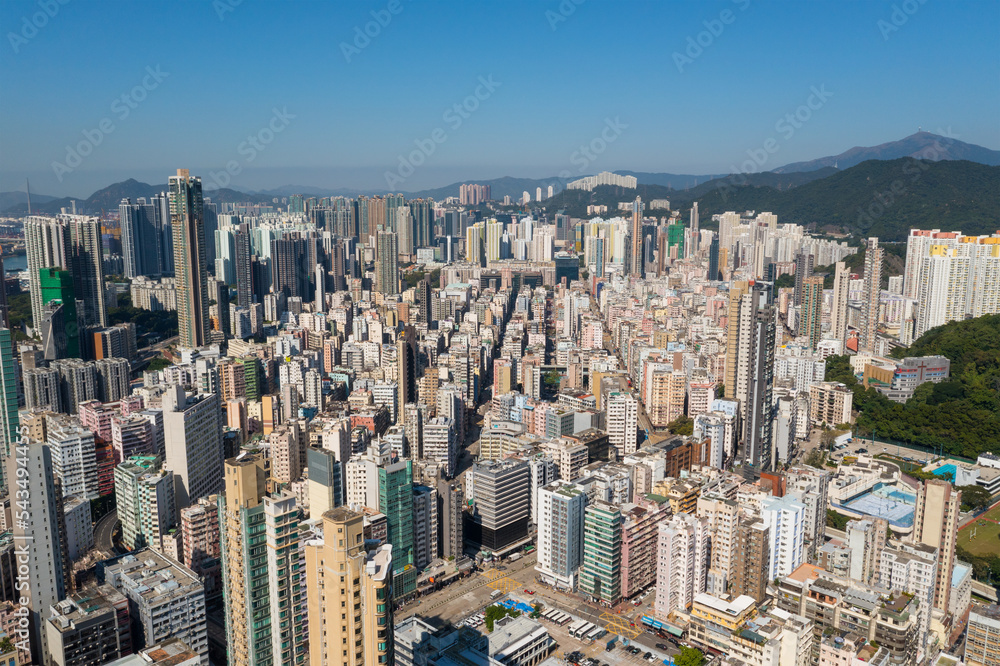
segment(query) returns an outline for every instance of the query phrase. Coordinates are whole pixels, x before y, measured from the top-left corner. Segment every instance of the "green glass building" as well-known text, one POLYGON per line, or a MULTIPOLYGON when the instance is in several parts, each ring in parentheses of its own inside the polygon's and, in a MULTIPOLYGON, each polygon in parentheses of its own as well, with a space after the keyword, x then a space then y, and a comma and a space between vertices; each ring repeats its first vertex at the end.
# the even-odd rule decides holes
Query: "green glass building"
POLYGON ((404 460, 378 468, 379 509, 387 518, 387 540, 394 547, 392 552, 394 591, 394 595, 403 598, 415 591, 418 572, 415 566, 415 554, 413 504, 413 487, 412 464, 411 460, 404 460))
MULTIPOLYGON (((0 453, 4 461, 10 456, 18 439, 19 417, 18 412, 17 371, 14 354, 13 336, 9 328, 0 328, 0 449, 0 453)), ((7 486, 2 480, 6 470, 6 465, 0 464, 0 485, 7 486)))
POLYGON ((39 276, 42 304, 44 306, 53 301, 61 302, 63 310, 63 332, 66 336, 66 349, 59 354, 59 358, 78 358, 82 357, 80 345, 76 299, 72 274, 68 271, 50 267, 39 269, 39 276))
POLYGON ((622 516, 619 508, 609 503, 599 500, 587 506, 584 512, 584 545, 583 562, 579 579, 579 589, 599 601, 615 604, 621 599, 621 578, 622 516))
POLYGON ((678 259, 684 258, 684 251, 685 227, 682 223, 678 222, 668 225, 667 229, 668 235, 668 246, 667 250, 669 255, 670 249, 676 246, 678 247, 677 254, 678 259))

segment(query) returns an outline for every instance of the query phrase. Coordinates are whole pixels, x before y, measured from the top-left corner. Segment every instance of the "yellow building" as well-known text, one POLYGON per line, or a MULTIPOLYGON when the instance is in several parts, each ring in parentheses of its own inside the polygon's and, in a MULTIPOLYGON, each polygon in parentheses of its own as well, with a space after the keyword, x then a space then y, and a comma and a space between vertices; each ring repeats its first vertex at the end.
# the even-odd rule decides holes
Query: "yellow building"
POLYGON ((375 666, 394 663, 392 607, 392 546, 387 544, 367 554, 364 548, 363 515, 344 507, 338 507, 323 513, 323 541, 314 540, 305 545, 308 610, 308 622, 310 629, 310 666, 375 666))
POLYGON ((224 512, 224 524, 220 526, 224 589, 226 629, 228 651, 234 663, 249 665, 268 664, 275 666, 290 666, 303 664, 305 660, 306 629, 300 609, 303 603, 298 556, 300 540, 299 512, 294 494, 270 494, 268 487, 269 464, 262 454, 243 454, 225 462, 225 496, 219 500, 224 512))

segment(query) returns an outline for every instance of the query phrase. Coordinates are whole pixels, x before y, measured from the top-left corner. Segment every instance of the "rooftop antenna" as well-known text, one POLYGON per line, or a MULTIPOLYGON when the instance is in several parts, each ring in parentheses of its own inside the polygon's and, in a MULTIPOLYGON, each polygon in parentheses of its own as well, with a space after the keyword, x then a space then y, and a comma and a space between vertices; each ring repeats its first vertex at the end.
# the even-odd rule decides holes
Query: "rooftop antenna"
POLYGON ((30 188, 30 182, 26 177, 26 186, 27 202, 27 206, 28 214, 31 215, 30 188))

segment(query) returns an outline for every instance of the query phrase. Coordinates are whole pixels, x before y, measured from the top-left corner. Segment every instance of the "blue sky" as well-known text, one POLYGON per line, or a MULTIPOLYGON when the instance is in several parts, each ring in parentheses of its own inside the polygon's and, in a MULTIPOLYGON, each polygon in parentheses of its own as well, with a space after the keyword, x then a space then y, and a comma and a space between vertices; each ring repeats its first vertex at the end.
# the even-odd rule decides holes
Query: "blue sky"
POLYGON ((570 175, 613 169, 703 174, 729 172, 774 138, 764 169, 902 138, 921 128, 1000 149, 1000 3, 993 1, 807 2, 748 0, 709 2, 611 2, 599 0, 456 2, 409 0, 340 3, 188 0, 135 2, 61 0, 6 0, 0 4, 0 190, 22 189, 25 175, 38 193, 80 196, 128 176, 160 184, 181 165, 211 181, 249 190, 289 184, 388 189, 386 172, 395 173, 392 190, 412 191, 465 179, 570 175), (798 112, 801 123, 778 125, 787 114, 798 112), (367 28, 372 38, 355 40, 367 28))

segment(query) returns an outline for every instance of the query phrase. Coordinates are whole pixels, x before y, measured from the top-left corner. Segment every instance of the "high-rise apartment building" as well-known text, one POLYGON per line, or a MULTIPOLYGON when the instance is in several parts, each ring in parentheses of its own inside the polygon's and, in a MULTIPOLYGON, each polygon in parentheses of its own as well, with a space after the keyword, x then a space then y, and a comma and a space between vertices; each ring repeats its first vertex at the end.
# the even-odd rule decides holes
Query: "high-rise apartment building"
MULTIPOLYGON (((726 394, 740 401, 743 428, 742 445, 742 456, 745 474, 754 475, 771 469, 773 463, 771 459, 773 411, 772 397, 776 330, 776 313, 772 298, 771 284, 758 283, 750 285, 749 291, 740 298, 738 314, 738 331, 735 356, 736 367, 734 389, 731 393, 727 384, 726 394)), ((732 357, 727 349, 727 362, 732 357)))
POLYGON ((711 555, 706 581, 706 592, 718 596, 725 593, 735 575, 739 562, 737 558, 738 538, 738 529, 742 514, 736 501, 713 493, 704 493, 697 498, 696 515, 700 518, 705 518, 711 537, 711 555))
POLYGON ((95 666, 110 662, 132 653, 129 619, 128 600, 111 586, 104 585, 97 588, 72 594, 52 607, 52 615, 47 619, 45 630, 52 666, 95 666))
POLYGON ((631 244, 631 248, 629 268, 629 275, 633 277, 644 277, 644 261, 643 226, 642 222, 643 218, 643 210, 644 206, 640 197, 636 197, 632 207, 631 244))
POLYGON ((363 515, 343 506, 324 512, 322 519, 323 541, 313 540, 305 544, 306 582, 308 603, 309 647, 309 664, 317 666, 372 666, 395 663, 393 608, 393 545, 386 544, 369 553, 365 551, 363 515))
POLYGON ((157 456, 137 456, 126 459, 114 468, 115 494, 119 520, 122 525, 122 542, 128 550, 137 550, 148 546, 162 553, 164 548, 162 539, 176 522, 176 511, 174 493, 174 481, 172 472, 162 468, 161 462, 157 456))
POLYGON ((219 492, 223 489, 223 470, 224 450, 222 440, 221 410, 217 393, 187 395, 182 386, 174 385, 167 388, 162 399, 165 453, 165 467, 174 473, 176 502, 178 507, 185 507, 202 497, 219 492))
POLYGON ((623 521, 621 509, 616 505, 600 500, 596 500, 584 509, 583 552, 578 586, 580 591, 600 602, 614 605, 622 598, 622 563, 623 521))
POLYGON ((861 304, 860 334, 858 344, 858 351, 875 352, 880 310, 880 302, 881 284, 884 260, 884 248, 880 247, 878 239, 873 237, 866 240, 866 251, 864 273, 864 290, 862 295, 861 304))
MULTIPOLYGON (((23 479, 25 485, 19 485, 18 492, 23 492, 32 500, 26 509, 17 508, 11 537, 25 552, 21 566, 25 568, 18 572, 19 595, 28 611, 28 641, 33 659, 39 663, 50 664, 52 659, 44 631, 44 623, 50 612, 50 608, 66 596, 68 562, 64 561, 66 551, 61 545, 63 538, 60 532, 61 518, 61 495, 53 470, 50 446, 43 441, 33 439, 26 442, 24 448, 6 459, 6 478, 11 479, 23 479)), ((37 429, 44 432, 44 418, 37 429)))
POLYGON ((133 204, 129 198, 121 199, 119 206, 119 214, 124 272, 125 277, 131 279, 138 276, 159 277, 163 274, 160 260, 161 254, 162 229, 157 226, 158 219, 153 204, 147 204, 144 198, 133 204))
POLYGON ((806 252, 802 252, 795 256, 795 268, 796 266, 795 279, 794 304, 797 306, 802 306, 802 299, 805 292, 805 281, 811 277, 813 272, 815 258, 813 254, 806 252))
POLYGON ((416 590, 417 571, 415 567, 414 523, 413 506, 413 476, 411 459, 398 461, 377 467, 378 483, 378 510, 386 516, 388 542, 393 545, 392 558, 393 574, 395 594, 400 598, 405 598, 416 590))
POLYGON ((51 268, 66 270, 72 274, 75 298, 83 302, 80 318, 82 325, 88 327, 107 327, 107 315, 105 297, 104 272, 100 222, 98 218, 79 215, 61 214, 54 218, 29 215, 24 224, 28 271, 34 327, 41 330, 42 324, 43 306, 40 276, 42 269, 51 268))
POLYGON ((301 581, 299 512, 294 496, 286 493, 271 495, 266 489, 266 460, 262 455, 245 453, 225 462, 225 496, 220 498, 220 516, 224 516, 224 526, 220 525, 227 643, 230 657, 237 663, 252 666, 287 666, 306 663, 305 591, 301 581))
POLYGON ((849 294, 849 286, 850 274, 847 269, 844 261, 838 261, 835 266, 835 273, 833 287, 833 299, 831 311, 831 337, 842 343, 846 340, 847 328, 847 306, 849 294))
POLYGON ((6 487, 6 460, 10 457, 14 447, 19 438, 18 389, 18 379, 17 366, 14 354, 13 336, 11 330, 7 328, 0 328, 0 486, 6 487))
POLYGON ((655 612, 657 616, 666 619, 673 611, 690 609, 695 597, 706 589, 708 567, 710 560, 710 540, 706 520, 687 513, 679 513, 658 525, 657 574, 656 581, 655 612))
POLYGON ((220 532, 218 505, 218 496, 212 495, 180 510, 180 524, 183 548, 183 563, 197 574, 204 583, 206 595, 221 594, 221 583, 219 579, 221 563, 220 532))
POLYGON ((970 611, 964 653, 964 661, 967 666, 995 666, 1000 649, 1000 605, 981 605, 975 604, 970 611))
POLYGON ((380 293, 388 296, 400 294, 399 281, 399 270, 398 259, 399 251, 397 233, 389 231, 378 231, 377 236, 377 252, 378 260, 376 264, 375 289, 380 293))
POLYGON ((453 478, 457 472, 459 447, 454 419, 439 416, 435 416, 424 423, 422 431, 423 445, 423 458, 441 463, 443 472, 448 479, 453 478))
POLYGON ((768 529, 770 555, 768 566, 768 581, 791 574, 804 560, 806 552, 805 545, 805 527, 804 520, 806 507, 791 496, 779 497, 767 496, 761 502, 761 519, 768 529))
POLYGON ((200 177, 191 177, 188 169, 178 169, 176 175, 170 177, 168 182, 171 228, 173 236, 174 270, 176 283, 179 341, 180 347, 195 348, 208 344, 209 300, 207 281, 207 254, 204 221, 204 204, 200 177))
POLYGON ((726 340, 726 354, 725 377, 724 385, 729 396, 733 396, 737 385, 738 370, 740 365, 740 348, 741 319, 740 315, 743 296, 750 290, 750 282, 744 281, 731 281, 729 292, 726 340))
POLYGON ((530 512, 530 471, 527 461, 514 459, 499 460, 474 463, 466 478, 466 498, 472 501, 473 512, 466 526, 466 540, 482 548, 495 551, 500 550, 527 537, 530 512))
POLYGON ((918 491, 914 519, 913 541, 938 549, 938 565, 937 578, 934 588, 934 607, 947 612, 956 552, 958 521, 961 504, 961 491, 954 488, 949 481, 935 479, 925 481, 918 491))
POLYGON ((624 392, 613 392, 608 395, 606 407, 607 415, 607 428, 610 444, 618 450, 618 457, 621 458, 628 454, 635 452, 638 444, 638 402, 631 394, 624 392))
POLYGON ((587 503, 586 490, 578 486, 557 481, 538 489, 537 494, 539 506, 538 515, 538 560, 535 568, 542 581, 559 589, 576 590, 578 570, 583 560, 584 513, 587 503))
POLYGON ((815 276, 804 279, 801 303, 800 334, 808 340, 809 348, 815 350, 821 338, 822 332, 823 298, 823 288, 824 278, 820 276, 815 276))
POLYGON ((729 592, 734 598, 743 595, 751 597, 759 604, 766 598, 771 553, 770 544, 770 529, 760 518, 748 517, 740 520, 736 531, 734 540, 732 577, 729 592))
POLYGON ((134 648, 150 647, 171 639, 179 639, 200 656, 202 666, 209 666, 205 593, 203 583, 194 572, 172 558, 150 549, 145 549, 125 556, 105 568, 106 581, 129 599, 130 615, 140 640, 134 648))

